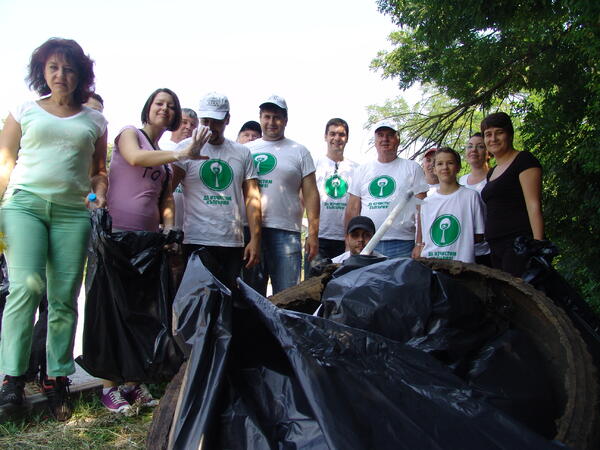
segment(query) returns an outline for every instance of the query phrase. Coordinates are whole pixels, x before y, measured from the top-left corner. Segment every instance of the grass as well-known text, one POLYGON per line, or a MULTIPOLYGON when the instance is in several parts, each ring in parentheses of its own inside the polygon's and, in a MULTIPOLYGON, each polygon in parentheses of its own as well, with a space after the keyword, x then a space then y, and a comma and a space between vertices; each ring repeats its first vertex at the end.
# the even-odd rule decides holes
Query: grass
POLYGON ((59 449, 63 450, 80 449, 99 449, 114 448, 129 449, 144 448, 147 434, 152 420, 152 409, 146 408, 135 411, 134 415, 127 417, 121 414, 115 414, 106 410, 99 401, 98 395, 90 396, 75 401, 73 417, 67 422, 62 423, 49 418, 49 413, 44 412, 26 419, 6 422, 0 425, 0 449, 59 449))

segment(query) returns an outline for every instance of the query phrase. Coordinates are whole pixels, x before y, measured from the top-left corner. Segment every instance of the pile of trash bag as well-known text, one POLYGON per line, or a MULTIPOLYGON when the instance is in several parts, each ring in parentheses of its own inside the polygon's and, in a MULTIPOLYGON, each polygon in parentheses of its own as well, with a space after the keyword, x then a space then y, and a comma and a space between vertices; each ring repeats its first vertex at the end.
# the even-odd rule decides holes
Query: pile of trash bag
POLYGON ((600 368, 600 317, 594 312, 590 306, 579 294, 552 266, 553 259, 559 255, 559 249, 549 240, 538 240, 521 236, 516 238, 513 247, 516 254, 526 258, 527 262, 525 272, 520 275, 522 279, 544 293, 558 306, 563 309, 580 333, 586 344, 596 366, 600 368))
MULTIPOLYGON (((342 274, 330 281, 323 295, 326 318, 279 309, 240 280, 240 296, 232 299, 231 292, 203 266, 198 255, 192 255, 173 306, 178 339, 190 354, 172 427, 170 446, 175 449, 200 448, 265 449, 279 448, 386 449, 538 449, 565 448, 559 443, 550 441, 552 422, 537 424, 545 438, 512 414, 522 406, 518 396, 533 388, 530 375, 523 386, 516 386, 516 378, 540 367, 528 366, 522 358, 538 358, 533 348, 501 319, 491 317, 464 287, 412 260, 398 259, 384 261, 342 274), (517 403, 510 406, 503 404, 509 391, 517 396, 517 403), (507 350, 506 345, 518 347, 518 353, 507 350)), ((543 383, 526 401, 548 401, 538 397, 548 387, 543 383)))
POLYGON ((183 355, 172 335, 171 311, 175 290, 172 285, 165 246, 182 241, 182 232, 174 231, 164 234, 156 232, 134 231, 112 232, 111 218, 106 209, 92 210, 92 226, 85 283, 86 299, 83 339, 83 355, 77 358, 76 362, 93 376, 121 383, 125 381, 154 382, 170 380, 178 370, 183 360, 183 355))

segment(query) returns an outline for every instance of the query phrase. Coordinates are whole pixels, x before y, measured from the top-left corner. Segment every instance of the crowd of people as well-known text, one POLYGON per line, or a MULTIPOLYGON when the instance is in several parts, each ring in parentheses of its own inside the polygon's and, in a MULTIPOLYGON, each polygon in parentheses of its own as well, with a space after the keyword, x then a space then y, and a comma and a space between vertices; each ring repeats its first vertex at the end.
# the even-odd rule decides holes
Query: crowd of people
MULTIPOLYGON (((149 96, 141 112, 141 127, 126 125, 116 136, 109 171, 107 167, 107 122, 102 113, 103 99, 94 92, 93 62, 75 41, 52 38, 33 52, 27 81, 41 97, 11 110, 0 136, 0 193, 3 197, 0 222, 5 238, 10 290, 3 315, 0 339, 0 371, 6 374, 0 394, 0 406, 23 404, 25 375, 29 358, 34 314, 45 292, 48 301, 47 368, 40 384, 58 421, 71 416, 67 377, 75 371, 72 352, 77 315, 76 301, 81 282, 90 227, 89 209, 108 208, 115 231, 167 232, 175 227, 184 230, 183 255, 199 254, 204 264, 233 292, 239 277, 264 296, 270 279, 273 294, 300 283, 303 259, 307 273, 312 263, 327 260, 339 262, 362 251, 402 195, 411 192, 418 205, 395 221, 374 249, 377 256, 440 258, 482 263, 519 275, 524 263, 511 249, 515 237, 524 235, 542 240, 544 232, 541 208, 541 166, 529 152, 513 149, 514 130, 509 116, 500 112, 489 115, 481 122, 481 132, 470 137, 463 151, 471 172, 457 179, 461 166, 461 154, 448 147, 429 149, 422 155, 422 164, 399 156, 400 137, 395 122, 383 121, 374 126, 375 159, 359 165, 343 156, 349 137, 349 125, 338 117, 325 123, 326 152, 314 160, 305 146, 285 136, 289 110, 284 97, 273 95, 258 103, 259 120, 244 123, 235 142, 224 137, 230 118, 230 102, 224 94, 212 92, 201 98, 198 110, 182 108, 174 91, 159 88, 149 96), (303 215, 308 221, 303 252, 301 236, 303 215), (160 138, 170 130, 170 140, 160 138), (490 157, 496 161, 490 169, 490 157)), ((143 383, 105 381, 101 400, 110 411, 127 412, 133 402, 151 406, 157 403, 143 383)))

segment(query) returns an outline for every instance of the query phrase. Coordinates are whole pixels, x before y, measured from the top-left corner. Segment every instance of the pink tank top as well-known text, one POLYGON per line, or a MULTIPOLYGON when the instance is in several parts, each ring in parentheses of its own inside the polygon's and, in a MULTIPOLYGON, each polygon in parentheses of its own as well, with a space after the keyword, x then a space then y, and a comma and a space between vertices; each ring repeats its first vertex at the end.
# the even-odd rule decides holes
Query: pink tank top
POLYGON ((109 173, 109 187, 107 197, 108 208, 112 219, 112 224, 114 229, 133 231, 159 231, 160 213, 159 204, 162 191, 166 181, 167 171, 164 165, 153 167, 139 167, 130 165, 123 157, 119 150, 118 143, 122 132, 127 129, 132 129, 136 131, 140 148, 147 150, 154 150, 147 137, 139 130, 132 126, 127 126, 121 130, 115 140, 109 173))

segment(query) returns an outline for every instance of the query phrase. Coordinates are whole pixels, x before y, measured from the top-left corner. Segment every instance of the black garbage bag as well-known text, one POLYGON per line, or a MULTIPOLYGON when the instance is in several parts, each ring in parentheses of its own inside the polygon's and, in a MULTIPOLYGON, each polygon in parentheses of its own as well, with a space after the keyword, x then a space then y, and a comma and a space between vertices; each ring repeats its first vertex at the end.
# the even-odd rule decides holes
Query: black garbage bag
POLYGON ((527 336, 511 328, 508 317, 488 311, 486 304, 457 279, 431 269, 413 259, 399 258, 377 263, 336 276, 327 285, 323 293, 324 317, 346 325, 376 333, 427 353, 448 367, 452 372, 474 388, 481 390, 481 395, 499 408, 517 418, 533 430, 547 437, 555 436, 555 420, 559 414, 551 383, 546 376, 546 366, 527 336))
POLYGON ((128 231, 111 233, 112 225, 110 216, 105 209, 98 209, 92 212, 92 229, 88 255, 86 279, 86 300, 83 339, 83 355, 75 360, 91 375, 117 382, 130 381, 156 382, 168 380, 176 373, 183 360, 183 355, 173 338, 171 326, 173 290, 164 245, 182 241, 182 233, 173 231, 166 235, 154 232, 128 231))
POLYGON ((580 295, 552 266, 552 261, 559 253, 559 249, 549 240, 536 240, 523 236, 516 238, 513 246, 515 253, 527 258, 526 269, 521 278, 543 292, 568 315, 586 343, 596 366, 600 368, 600 318, 580 295))
MULTIPOLYGON (((8 272, 6 260, 4 254, 0 254, 0 319, 2 318, 6 302, 7 297, 9 292, 9 287, 8 272)), ((1 319, 0 321, 0 332, 1 330, 1 319)))
POLYGON ((377 334, 321 318, 279 309, 240 281, 241 300, 232 301, 228 291, 202 265, 198 257, 189 260, 186 276, 193 274, 206 283, 202 288, 184 282, 180 289, 194 286, 184 313, 179 315, 179 329, 186 328, 187 342, 193 344, 172 428, 171 445, 175 449, 206 448, 251 449, 294 448, 313 449, 533 449, 560 448, 559 444, 553 443, 533 433, 502 412, 489 405, 479 394, 429 354, 377 334), (198 325, 193 339, 189 335, 192 320, 198 325))

